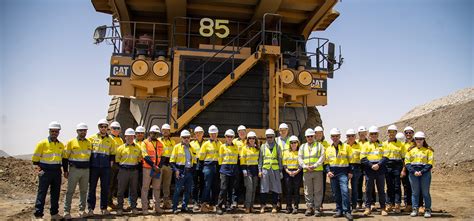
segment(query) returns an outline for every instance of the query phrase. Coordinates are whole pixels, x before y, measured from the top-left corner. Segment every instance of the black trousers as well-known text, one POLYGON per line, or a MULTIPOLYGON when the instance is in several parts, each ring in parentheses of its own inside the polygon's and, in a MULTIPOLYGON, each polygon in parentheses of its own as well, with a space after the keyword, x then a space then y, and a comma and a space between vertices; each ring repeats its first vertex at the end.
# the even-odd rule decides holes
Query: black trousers
POLYGON ((58 214, 59 204, 59 200, 61 184, 61 170, 60 169, 56 170, 44 170, 40 172, 39 177, 39 182, 37 195, 35 205, 35 210, 34 215, 37 217, 42 217, 44 214, 44 209, 46 196, 49 188, 50 190, 50 201, 51 205, 50 210, 50 214, 53 215, 58 214))
POLYGON ((220 208, 225 205, 227 208, 231 206, 232 200, 232 192, 237 186, 237 180, 235 176, 228 176, 224 174, 220 174, 220 190, 219 195, 218 202, 217 206, 220 208))
POLYGON ((303 173, 302 171, 293 177, 292 177, 285 172, 284 173, 284 178, 286 190, 286 204, 287 208, 293 208, 292 203, 294 206, 294 208, 298 209, 298 206, 300 202, 300 197, 299 192, 302 181, 302 177, 303 173))

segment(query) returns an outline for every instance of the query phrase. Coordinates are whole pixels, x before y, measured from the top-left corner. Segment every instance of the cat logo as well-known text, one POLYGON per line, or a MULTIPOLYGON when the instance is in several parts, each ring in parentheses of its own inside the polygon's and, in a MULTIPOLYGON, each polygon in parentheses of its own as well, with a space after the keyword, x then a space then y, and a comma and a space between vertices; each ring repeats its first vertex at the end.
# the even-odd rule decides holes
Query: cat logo
POLYGON ((317 89, 324 90, 326 89, 326 83, 327 83, 325 79, 323 79, 313 78, 313 80, 311 84, 311 88, 313 89, 317 89))
POLYGON ((110 74, 111 77, 129 77, 130 75, 131 70, 129 65, 111 65, 110 74))

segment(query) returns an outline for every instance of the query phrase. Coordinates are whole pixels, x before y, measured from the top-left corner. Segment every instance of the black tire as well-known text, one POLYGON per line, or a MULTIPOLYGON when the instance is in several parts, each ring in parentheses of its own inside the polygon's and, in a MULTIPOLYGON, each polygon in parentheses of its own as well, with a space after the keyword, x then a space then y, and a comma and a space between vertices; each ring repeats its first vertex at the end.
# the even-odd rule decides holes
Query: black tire
POLYGON ((109 124, 114 121, 118 121, 121 125, 122 129, 122 131, 124 131, 128 128, 136 128, 138 125, 130 111, 130 99, 116 96, 113 96, 110 103, 107 116, 107 120, 109 124))
POLYGON ((313 129, 317 126, 322 126, 322 121, 321 116, 317 108, 313 106, 313 107, 308 106, 307 109, 307 118, 305 124, 304 122, 302 129, 304 134, 304 130, 308 128, 313 128, 313 129))

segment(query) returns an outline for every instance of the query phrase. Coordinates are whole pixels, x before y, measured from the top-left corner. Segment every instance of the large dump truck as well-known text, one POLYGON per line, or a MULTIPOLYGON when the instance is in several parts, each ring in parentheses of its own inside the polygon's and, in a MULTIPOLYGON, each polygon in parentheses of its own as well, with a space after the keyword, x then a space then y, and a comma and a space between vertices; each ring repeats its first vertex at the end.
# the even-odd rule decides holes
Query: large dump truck
POLYGON ((136 0, 92 0, 95 11, 112 15, 112 24, 97 27, 94 33, 95 43, 106 42, 113 46, 108 77, 109 93, 112 97, 108 113, 108 121, 118 120, 124 128, 142 125, 148 128, 152 125, 170 124, 172 134, 184 129, 192 129, 198 125, 206 128, 213 124, 221 128, 220 133, 229 128, 235 129, 242 123, 262 137, 266 128, 276 129, 282 121, 289 125, 291 134, 300 135, 302 129, 322 124, 316 106, 327 105, 328 86, 327 82, 342 63, 341 55, 336 56, 337 47, 327 39, 309 36, 314 31, 324 31, 340 14, 333 9, 338 0, 136 0))

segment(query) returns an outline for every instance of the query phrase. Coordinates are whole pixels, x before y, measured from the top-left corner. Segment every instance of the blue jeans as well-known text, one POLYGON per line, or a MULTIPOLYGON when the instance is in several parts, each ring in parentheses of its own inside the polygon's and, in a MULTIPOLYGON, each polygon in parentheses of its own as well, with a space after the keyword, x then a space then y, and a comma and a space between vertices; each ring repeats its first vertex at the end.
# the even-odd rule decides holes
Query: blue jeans
POLYGON ((50 210, 50 214, 53 215, 58 214, 59 202, 61 182, 61 170, 60 169, 56 170, 44 170, 40 172, 39 177, 39 182, 37 195, 35 205, 35 210, 34 215, 41 218, 44 214, 43 213, 45 204, 45 200, 47 195, 48 189, 50 189, 51 200, 50 201, 51 205, 50 210))
POLYGON ((348 188, 348 175, 345 173, 341 173, 336 175, 330 179, 332 192, 333 192, 336 203, 336 208, 337 212, 347 213, 351 213, 350 200, 348 188))
POLYGON ((109 186, 111 172, 111 168, 101 168, 91 167, 90 170, 89 188, 87 201, 88 205, 88 209, 91 210, 95 209, 96 201, 96 190, 98 181, 100 178, 100 209, 107 209, 109 186))
POLYGON ((365 203, 366 208, 370 208, 375 199, 371 193, 374 191, 375 183, 376 183, 379 199, 379 201, 381 208, 385 208, 385 202, 386 204, 385 195, 385 175, 382 171, 378 173, 366 173, 366 205, 365 203))
POLYGON ((204 187, 202 197, 202 202, 204 202, 210 204, 215 204, 217 200, 217 198, 219 191, 219 187, 220 183, 218 181, 218 174, 216 174, 217 171, 216 166, 212 165, 213 166, 204 166, 202 172, 204 176, 204 187))
POLYGON ((409 179, 411 184, 412 192, 412 198, 413 208, 419 208, 420 200, 420 194, 422 195, 424 200, 425 206, 426 209, 430 209, 431 211, 431 199, 430 192, 431 176, 431 172, 427 172, 418 177, 413 174, 409 174, 409 179))
POLYGON ((400 176, 403 165, 404 164, 400 161, 401 162, 394 162, 390 164, 387 165, 386 179, 387 185, 387 199, 386 203, 392 205, 401 203, 401 180, 400 176))
POLYGON ((187 204, 189 201, 190 196, 192 192, 193 180, 193 175, 192 171, 180 170, 180 178, 175 180, 175 191, 173 197, 173 211, 177 210, 178 202, 180 196, 182 191, 184 190, 184 196, 182 204, 182 209, 186 209, 187 208, 187 204))
POLYGON ((355 209, 360 198, 361 199, 363 198, 358 196, 360 195, 361 197, 362 193, 363 192, 359 192, 359 182, 361 181, 360 177, 361 179, 362 174, 360 166, 354 166, 353 172, 353 176, 351 179, 351 193, 352 209, 355 209))

